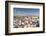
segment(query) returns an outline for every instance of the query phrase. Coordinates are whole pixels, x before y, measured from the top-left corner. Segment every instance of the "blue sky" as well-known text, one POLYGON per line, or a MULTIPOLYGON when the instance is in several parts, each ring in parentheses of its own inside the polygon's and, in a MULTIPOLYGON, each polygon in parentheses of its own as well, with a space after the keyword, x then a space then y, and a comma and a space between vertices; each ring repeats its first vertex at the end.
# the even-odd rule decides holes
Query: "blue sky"
POLYGON ((13 12, 14 16, 26 16, 37 15, 38 17, 39 13, 40 10, 39 9, 31 8, 15 8, 13 9, 14 11, 13 10, 14 14, 13 12))

